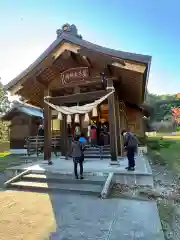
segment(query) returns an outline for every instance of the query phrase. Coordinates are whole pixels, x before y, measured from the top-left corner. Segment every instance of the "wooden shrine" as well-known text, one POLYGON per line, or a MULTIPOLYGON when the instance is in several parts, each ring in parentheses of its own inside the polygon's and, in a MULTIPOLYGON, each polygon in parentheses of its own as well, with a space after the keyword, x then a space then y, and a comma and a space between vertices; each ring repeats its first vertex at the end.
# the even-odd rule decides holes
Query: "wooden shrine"
POLYGON ((12 108, 6 113, 1 117, 1 120, 10 122, 9 128, 9 132, 10 148, 12 151, 18 149, 24 149, 25 144, 26 142, 26 138, 29 136, 37 135, 39 124, 42 123, 43 119, 43 113, 42 109, 39 108, 28 104, 16 101, 15 103, 14 101, 12 108))
MULTIPOLYGON (((51 157, 51 137, 52 133, 51 128, 52 110, 50 106, 44 103, 44 97, 48 97, 49 102, 61 106, 72 106, 78 104, 82 104, 89 103, 100 98, 113 89, 115 90, 103 104, 106 105, 103 115, 109 123, 110 139, 111 155, 112 161, 117 161, 118 154, 121 154, 122 147, 121 130, 127 127, 138 134, 143 134, 144 132, 142 121, 144 114, 144 110, 141 105, 144 101, 148 77, 150 69, 151 57, 146 55, 136 54, 109 49, 89 42, 83 39, 79 34, 75 25, 65 24, 61 29, 57 30, 57 38, 39 58, 24 71, 4 87, 13 94, 17 94, 26 99, 29 103, 44 109, 44 121, 45 137, 44 158, 48 161, 51 157)), ((63 120, 59 121, 61 138, 62 152, 65 156, 68 150, 67 116, 63 114, 63 120)))

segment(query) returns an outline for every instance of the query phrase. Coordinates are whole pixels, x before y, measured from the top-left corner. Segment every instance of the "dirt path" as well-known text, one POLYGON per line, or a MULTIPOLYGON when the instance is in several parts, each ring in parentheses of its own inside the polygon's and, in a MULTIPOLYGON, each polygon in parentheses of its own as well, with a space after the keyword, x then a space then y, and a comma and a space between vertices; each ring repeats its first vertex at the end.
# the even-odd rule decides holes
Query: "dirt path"
POLYGON ((49 233, 55 231, 55 225, 53 212, 50 200, 48 194, 31 193, 27 192, 20 192, 11 191, 7 192, 1 192, 0 195, 0 239, 3 240, 12 239, 12 235, 14 240, 22 240, 24 239, 29 240, 33 240, 48 239, 49 233))

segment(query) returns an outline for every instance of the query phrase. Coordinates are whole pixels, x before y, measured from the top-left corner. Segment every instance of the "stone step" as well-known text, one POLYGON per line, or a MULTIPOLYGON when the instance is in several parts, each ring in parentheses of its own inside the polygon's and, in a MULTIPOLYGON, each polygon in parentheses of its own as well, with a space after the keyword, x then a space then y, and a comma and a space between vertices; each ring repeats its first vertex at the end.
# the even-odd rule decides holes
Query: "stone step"
MULTIPOLYGON (((25 191, 44 192, 51 192, 53 191, 58 192, 71 193, 75 193, 89 195, 93 195, 100 196, 101 190, 102 192, 102 187, 101 185, 85 184, 81 184, 61 183, 48 183, 48 184, 44 182, 17 181, 18 182, 14 182, 9 185, 8 188, 12 189, 16 189, 25 191)), ((77 180, 77 182, 80 181, 84 181, 82 180, 77 180)))
MULTIPOLYGON (((90 147, 92 146, 86 146, 85 149, 99 149, 100 147, 101 146, 90 147)), ((110 150, 110 147, 108 146, 103 146, 103 149, 106 150, 110 150)))
MULTIPOLYGON (((89 161, 87 160, 93 161, 91 160, 96 161, 98 162, 100 160, 100 156, 96 155, 92 156, 94 155, 90 156, 86 156, 84 157, 84 161, 89 161)), ((110 163, 111 159, 111 156, 106 156, 101 159, 103 160, 107 160, 105 161, 109 160, 110 163)), ((62 157, 60 158, 64 160, 66 158, 64 156, 60 156, 62 157)), ((71 161, 72 159, 72 161, 74 160, 70 157, 67 159, 71 161)))
POLYGON ((26 176, 25 174, 21 180, 25 181, 36 182, 54 182, 59 183, 84 184, 90 184, 103 185, 106 179, 106 177, 102 176, 88 176, 83 179, 78 181, 75 179, 73 174, 69 175, 71 174, 66 175, 64 174, 54 174, 50 173, 46 174, 40 174, 32 173, 27 175, 26 176))
POLYGON ((134 186, 132 185, 143 186, 148 186, 152 187, 153 185, 153 180, 152 176, 144 176, 133 174, 115 174, 115 179, 116 183, 119 183, 123 185, 134 186))
MULTIPOLYGON (((92 155, 94 154, 86 154, 85 152, 84 156, 85 160, 87 158, 92 158, 97 159, 98 158, 99 160, 100 156, 99 154, 95 155, 97 154, 92 155)), ((107 155, 106 153, 106 155, 104 154, 103 153, 102 158, 109 159, 111 158, 111 155, 107 155)))
MULTIPOLYGON (((31 170, 31 173, 34 174, 51 174, 55 175, 57 174, 61 174, 61 176, 67 177, 71 178, 73 175, 73 170, 68 171, 66 170, 56 170, 58 171, 54 170, 53 172, 53 170, 50 172, 48 172, 45 170, 38 169, 40 170, 35 169, 37 170, 31 170)), ((94 177, 98 177, 101 181, 102 179, 102 181, 107 179, 109 173, 96 171, 94 172, 95 171, 91 172, 93 171, 87 172, 85 171, 83 174, 84 177, 88 179, 92 179, 94 177)))
MULTIPOLYGON (((89 151, 91 150, 85 150, 84 153, 84 155, 93 155, 91 154, 96 155, 100 155, 100 154, 99 150, 95 150, 89 151)), ((103 151, 102 154, 109 155, 110 155, 110 152, 108 151, 103 151)))

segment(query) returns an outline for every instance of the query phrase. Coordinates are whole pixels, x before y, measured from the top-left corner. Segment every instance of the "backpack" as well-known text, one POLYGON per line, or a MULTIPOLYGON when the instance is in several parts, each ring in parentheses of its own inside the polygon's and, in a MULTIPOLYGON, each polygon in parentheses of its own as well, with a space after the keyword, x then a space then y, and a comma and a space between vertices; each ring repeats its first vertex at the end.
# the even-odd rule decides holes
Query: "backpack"
POLYGON ((128 140, 127 147, 136 148, 137 147, 139 142, 137 138, 134 134, 132 134, 126 133, 128 134, 128 140))

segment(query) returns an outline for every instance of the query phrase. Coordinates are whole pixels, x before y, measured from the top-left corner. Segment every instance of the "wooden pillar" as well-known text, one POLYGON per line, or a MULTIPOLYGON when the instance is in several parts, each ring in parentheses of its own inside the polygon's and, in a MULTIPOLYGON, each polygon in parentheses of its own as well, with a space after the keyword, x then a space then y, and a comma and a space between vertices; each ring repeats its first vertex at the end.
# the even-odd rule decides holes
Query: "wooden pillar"
POLYGON ((116 119, 116 125, 117 131, 116 129, 117 135, 117 143, 118 155, 121 155, 121 140, 120 142, 121 131, 120 126, 121 128, 120 123, 120 115, 119 100, 117 93, 116 95, 116 113, 115 111, 116 119))
MULTIPOLYGON (((51 150, 52 140, 51 123, 51 109, 48 104, 45 103, 44 106, 44 160, 46 160, 50 161, 51 159, 51 150)), ((50 89, 46 89, 44 92, 44 96, 50 96, 51 94, 49 90, 50 89)))
MULTIPOLYGON (((111 159, 112 161, 117 162, 118 151, 117 150, 117 143, 116 124, 115 107, 115 93, 112 93, 108 98, 108 112, 109 120, 110 138, 110 143, 111 159)), ((107 89, 110 93, 112 91, 113 87, 113 81, 111 79, 107 79, 107 89)))
POLYGON ((61 149, 62 149, 61 151, 63 156, 66 156, 67 154, 67 120, 66 115, 63 115, 63 118, 61 122, 61 149))
POLYGON ((64 156, 64 118, 62 115, 62 120, 60 120, 60 147, 62 156, 64 156))

